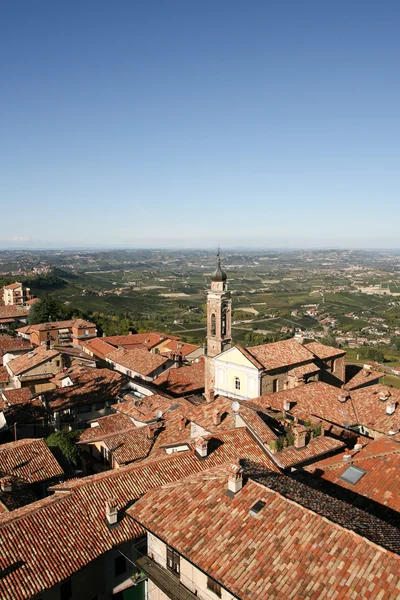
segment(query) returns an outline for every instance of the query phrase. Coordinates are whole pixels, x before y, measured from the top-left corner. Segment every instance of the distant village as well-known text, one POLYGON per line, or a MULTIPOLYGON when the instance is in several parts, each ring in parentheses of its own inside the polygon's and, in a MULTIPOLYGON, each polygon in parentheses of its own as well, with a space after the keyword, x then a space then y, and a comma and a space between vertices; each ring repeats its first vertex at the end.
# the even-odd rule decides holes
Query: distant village
POLYGON ((355 310, 344 314, 348 320, 368 322, 359 329, 343 332, 325 306, 322 292, 291 314, 295 317, 308 315, 320 323, 323 332, 298 327, 289 339, 247 347, 232 343, 232 297, 227 273, 219 256, 206 293, 206 337, 204 345, 186 343, 181 336, 154 331, 100 337, 96 323, 80 318, 29 324, 29 312, 41 301, 19 281, 4 286, 0 317, 0 496, 1 558, 0 597, 5 600, 106 599, 190 600, 292 598, 400 598, 400 391, 384 384, 385 368, 370 361, 357 365, 346 361, 346 347, 387 343, 400 333, 382 319, 355 310), (333 346, 322 343, 328 333, 337 342, 333 346))

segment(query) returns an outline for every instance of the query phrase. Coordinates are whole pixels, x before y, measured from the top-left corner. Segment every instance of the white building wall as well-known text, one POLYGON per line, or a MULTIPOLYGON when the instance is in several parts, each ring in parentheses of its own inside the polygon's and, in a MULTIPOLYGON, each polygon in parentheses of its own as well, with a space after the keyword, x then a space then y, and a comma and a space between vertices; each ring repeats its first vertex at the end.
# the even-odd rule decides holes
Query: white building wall
MULTIPOLYGON (((191 563, 181 556, 180 561, 180 582, 191 591, 197 595, 200 600, 236 600, 236 597, 226 590, 221 587, 221 596, 219 596, 207 588, 207 575, 191 563)), ((161 540, 148 531, 148 554, 152 559, 163 567, 167 568, 166 558, 167 552, 167 545, 161 540)), ((149 580, 148 585, 148 600, 168 600, 168 596, 158 589, 156 585, 149 580)))

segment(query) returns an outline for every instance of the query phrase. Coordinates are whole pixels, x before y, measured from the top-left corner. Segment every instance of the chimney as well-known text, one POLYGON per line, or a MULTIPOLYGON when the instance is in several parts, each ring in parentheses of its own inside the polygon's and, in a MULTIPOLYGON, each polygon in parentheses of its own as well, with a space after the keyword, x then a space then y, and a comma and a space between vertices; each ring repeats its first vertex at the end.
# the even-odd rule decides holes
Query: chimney
POLYGON ((185 429, 187 422, 186 416, 182 415, 179 420, 179 431, 183 431, 185 429))
POLYGON ((208 447, 208 440, 205 439, 201 437, 199 437, 195 439, 195 453, 198 459, 204 459, 207 457, 208 447))
POLYGON ((214 400, 214 389, 212 388, 205 392, 205 395, 207 403, 212 403, 214 400))
POLYGON ((118 519, 118 509, 117 504, 115 499, 110 499, 106 501, 106 518, 109 525, 113 525, 117 523, 118 519))
POLYGON ((150 440, 154 440, 155 438, 155 425, 148 425, 147 428, 147 438, 150 440))
POLYGON ((351 460, 352 458, 352 456, 349 450, 347 449, 344 454, 343 457, 343 461, 347 462, 351 460))
POLYGON ((298 449, 304 448, 306 444, 306 440, 307 430, 306 428, 300 425, 298 425, 293 429, 294 435, 294 447, 298 449))
POLYGON ((213 425, 216 426, 220 425, 221 423, 221 413, 217 408, 214 412, 213 410, 213 425))
POLYGON ((11 492, 12 490, 12 478, 10 477, 3 477, 1 480, 1 491, 4 492, 11 492))
POLYGON ((400 428, 399 424, 393 424, 390 429, 388 433, 390 436, 395 435, 400 432, 400 428))
POLYGON ((289 400, 285 399, 283 403, 283 410, 287 412, 290 411, 291 407, 291 402, 289 400))
POLYGON ((348 397, 348 394, 344 391, 343 391, 339 394, 338 398, 339 402, 343 403, 347 401, 348 397))
POLYGON ((237 464, 230 464, 228 471, 228 488, 226 493, 229 497, 233 498, 237 492, 241 490, 243 485, 243 469, 237 464))
POLYGON ((391 395, 390 391, 387 389, 384 388, 380 390, 379 395, 379 399, 383 402, 387 401, 391 395))
POLYGON ((354 447, 354 451, 356 451, 356 452, 361 450, 363 446, 362 445, 360 436, 359 438, 358 436, 357 441, 354 447))
POLYGON ((389 400, 386 405, 386 414, 388 415, 393 415, 396 409, 396 402, 393 400, 389 400))

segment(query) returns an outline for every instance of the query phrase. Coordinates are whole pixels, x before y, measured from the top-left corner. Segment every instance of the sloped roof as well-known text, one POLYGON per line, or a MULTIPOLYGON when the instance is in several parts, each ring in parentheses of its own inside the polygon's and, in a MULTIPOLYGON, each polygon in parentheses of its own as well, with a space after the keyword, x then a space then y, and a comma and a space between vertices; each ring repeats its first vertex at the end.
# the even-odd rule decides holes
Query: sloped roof
POLYGON ((0 528, 2 543, 0 547, 0 568, 3 572, 0 581, 0 597, 4 600, 27 600, 69 577, 95 559, 114 547, 143 533, 143 529, 125 514, 126 507, 152 488, 176 481, 191 474, 217 465, 229 460, 241 458, 243 453, 248 453, 250 444, 257 456, 263 454, 245 430, 236 430, 204 460, 198 460, 192 453, 176 454, 157 460, 150 460, 93 476, 71 481, 54 487, 54 495, 12 512, 0 514, 0 528), (111 498, 116 499, 119 511, 118 527, 108 528, 105 518, 105 502, 111 498))
MULTIPOLYGON (((364 513, 329 498, 331 516, 336 516, 339 522, 333 522, 315 513, 302 503, 290 500, 271 488, 251 480, 232 498, 227 496, 228 467, 222 466, 210 471, 192 476, 185 480, 152 491, 130 508, 127 512, 142 525, 219 583, 237 597, 246 600, 265 600, 266 596, 273 598, 360 598, 379 596, 387 600, 400 597, 400 557, 387 551, 351 530, 354 526, 350 518, 364 518, 364 513), (258 500, 266 504, 254 517, 248 513, 258 500)), ((399 543, 400 534, 392 527, 380 523, 382 530, 390 531, 399 543)), ((313 496, 323 510, 322 495, 313 490, 313 496)), ((269 478, 283 481, 284 476, 274 474, 269 478)), ((293 482, 287 478, 288 486, 293 482)))
POLYGON ((318 461, 304 469, 327 481, 362 495, 390 508, 400 512, 400 443, 383 437, 369 442, 360 450, 351 452, 352 457, 350 461, 343 461, 343 454, 318 461), (353 485, 340 478, 351 464, 365 471, 364 475, 353 485))
POLYGON ((12 319, 21 317, 22 318, 26 318, 28 314, 28 309, 21 308, 16 305, 9 305, 5 306, 0 306, 0 320, 8 319, 12 319))
POLYGON ((117 412, 117 413, 102 417, 91 422, 98 424, 83 430, 80 436, 79 443, 86 443, 101 440, 108 436, 124 432, 131 429, 136 429, 136 427, 128 416, 117 412))
POLYGON ((51 349, 47 350, 45 346, 40 346, 29 352, 17 357, 9 361, 7 365, 14 375, 20 375, 36 367, 41 364, 50 360, 60 355, 59 351, 51 349))
POLYGON ((31 344, 26 340, 19 338, 13 337, 6 335, 0 335, 0 364, 3 364, 3 357, 5 353, 22 350, 27 350, 31 348, 31 344))
POLYGON ((275 410, 282 411, 284 406, 284 401, 289 401, 291 404, 290 414, 306 420, 310 417, 314 416, 339 425, 343 427, 346 422, 350 425, 356 425, 359 421, 352 402, 352 395, 344 402, 340 402, 338 398, 341 393, 340 389, 323 382, 317 382, 313 382, 290 389, 274 393, 264 395, 258 398, 252 400, 252 404, 256 405, 263 409, 271 408, 275 410))
POLYGON ((127 349, 123 348, 120 348, 111 353, 107 354, 107 360, 145 376, 149 376, 156 370, 167 363, 168 359, 160 355, 153 354, 144 348, 127 349))
POLYGON ((28 438, 0 445, 0 472, 2 476, 7 475, 16 477, 28 483, 36 483, 64 475, 64 473, 51 451, 43 439, 32 439, 28 438))
POLYGON ((53 411, 58 411, 77 406, 92 403, 109 401, 115 401, 120 391, 121 387, 126 380, 124 376, 117 372, 106 368, 100 369, 80 365, 59 373, 56 377, 70 377, 74 385, 58 388, 44 393, 49 409, 53 411))
POLYGON ((315 459, 331 452, 335 452, 345 448, 345 443, 332 437, 320 436, 311 440, 310 440, 306 446, 298 449, 293 446, 289 446, 278 453, 275 457, 278 463, 282 468, 286 468, 304 463, 310 460, 315 459))
POLYGON ((367 386, 372 384, 372 381, 374 384, 379 383, 380 378, 384 377, 384 372, 374 371, 370 369, 365 369, 359 366, 353 365, 346 365, 346 389, 351 390, 367 386))
POLYGON ((345 350, 336 348, 331 346, 328 346, 316 341, 312 341, 304 344, 304 346, 318 358, 322 360, 343 356, 345 356, 346 352, 345 350))
POLYGON ((273 370, 281 367, 313 361, 315 357, 314 354, 299 342, 293 339, 290 339, 282 341, 246 348, 246 351, 252 356, 267 370, 273 370))
POLYGON ((189 365, 173 369, 169 369, 167 372, 163 373, 154 380, 153 384, 170 393, 176 395, 184 395, 203 390, 205 383, 205 363, 204 358, 199 358, 197 362, 196 361, 189 365))

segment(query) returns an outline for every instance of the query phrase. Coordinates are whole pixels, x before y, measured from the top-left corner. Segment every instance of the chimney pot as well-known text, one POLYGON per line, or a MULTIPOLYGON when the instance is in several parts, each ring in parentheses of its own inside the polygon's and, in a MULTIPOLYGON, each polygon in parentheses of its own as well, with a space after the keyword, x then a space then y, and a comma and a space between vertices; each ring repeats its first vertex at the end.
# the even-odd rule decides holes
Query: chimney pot
POLYGON ((150 440, 154 440, 155 438, 155 426, 153 425, 148 425, 147 428, 147 438, 150 440))
POLYGON ((106 501, 106 516, 107 522, 111 525, 113 525, 117 523, 118 519, 118 510, 117 503, 115 499, 110 499, 106 501))
POLYGON ((183 431, 185 429, 187 421, 185 416, 182 415, 179 420, 179 431, 183 431))
POLYGON ((354 449, 355 451, 359 451, 361 450, 363 446, 362 445, 361 439, 359 436, 357 439, 356 445, 355 443, 354 449))
POLYGON ((213 425, 216 426, 220 425, 221 423, 221 413, 217 408, 213 413, 213 425))
POLYGON ((346 450, 343 456, 343 461, 347 462, 351 460, 352 459, 352 455, 350 454, 349 450, 346 450))
POLYGON ((195 452, 197 456, 199 459, 203 459, 207 457, 208 447, 208 440, 205 439, 201 437, 199 437, 195 439, 195 452))
POLYGON ((338 398, 339 402, 341 402, 343 403, 347 401, 348 397, 347 393, 343 391, 339 394, 338 398))
POLYGON ((391 395, 390 391, 387 389, 381 389, 379 393, 379 397, 381 401, 387 401, 391 395))
POLYGON ((286 412, 290 411, 291 407, 291 403, 290 401, 285 399, 283 404, 283 408, 286 412))
POLYGON ((392 400, 389 400, 386 405, 386 414, 388 415, 393 415, 396 409, 396 402, 392 400))
POLYGON ((207 390, 205 394, 207 403, 212 403, 214 400, 214 389, 212 388, 208 390, 207 390))
POLYGON ((243 485, 243 469, 237 464, 230 464, 228 471, 228 485, 227 496, 234 497, 237 492, 242 489, 243 485))
POLYGON ((294 435, 294 447, 298 449, 302 448, 306 446, 306 441, 307 429, 301 425, 297 425, 294 429, 293 431, 294 435))

